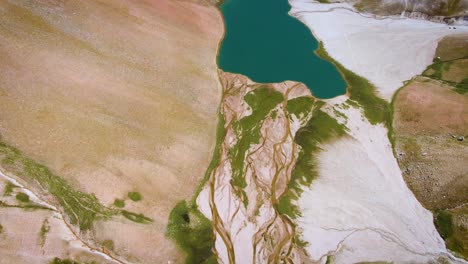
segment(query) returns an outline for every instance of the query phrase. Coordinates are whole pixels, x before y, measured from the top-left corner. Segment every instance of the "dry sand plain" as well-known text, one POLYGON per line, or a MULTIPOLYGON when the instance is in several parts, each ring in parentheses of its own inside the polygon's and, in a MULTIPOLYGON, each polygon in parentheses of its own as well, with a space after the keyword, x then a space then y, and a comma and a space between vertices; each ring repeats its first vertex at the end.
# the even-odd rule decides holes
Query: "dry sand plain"
POLYGON ((168 215, 176 202, 191 195, 208 164, 214 143, 216 116, 221 91, 219 86, 215 61, 218 42, 222 35, 222 19, 215 7, 188 2, 162 0, 154 1, 66 1, 43 0, 39 1, 0 1, 0 132, 3 141, 18 148, 28 156, 50 168, 56 174, 64 178, 79 190, 94 194, 103 204, 111 206, 115 198, 125 198, 128 191, 139 191, 144 199, 138 203, 127 200, 125 209, 143 213, 155 221, 149 225, 140 225, 128 221, 98 222, 90 235, 97 241, 113 239, 116 253, 135 262, 163 262, 171 259, 177 262, 182 257, 176 248, 164 235, 168 215))

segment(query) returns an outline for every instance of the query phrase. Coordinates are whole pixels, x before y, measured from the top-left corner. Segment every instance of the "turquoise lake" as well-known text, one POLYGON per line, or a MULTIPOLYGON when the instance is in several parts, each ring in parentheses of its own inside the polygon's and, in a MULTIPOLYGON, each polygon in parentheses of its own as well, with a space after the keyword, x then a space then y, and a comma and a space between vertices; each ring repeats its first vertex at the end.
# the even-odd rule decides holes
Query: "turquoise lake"
POLYGON ((313 51, 318 48, 318 43, 308 28, 300 21, 288 15, 290 6, 287 0, 225 0, 221 7, 225 22, 225 35, 221 45, 218 57, 218 66, 226 72, 239 73, 247 76, 255 82, 264 83, 272 83, 290 80, 302 82, 312 91, 313 95, 319 98, 330 98, 346 93, 346 83, 334 65, 318 57, 313 51))

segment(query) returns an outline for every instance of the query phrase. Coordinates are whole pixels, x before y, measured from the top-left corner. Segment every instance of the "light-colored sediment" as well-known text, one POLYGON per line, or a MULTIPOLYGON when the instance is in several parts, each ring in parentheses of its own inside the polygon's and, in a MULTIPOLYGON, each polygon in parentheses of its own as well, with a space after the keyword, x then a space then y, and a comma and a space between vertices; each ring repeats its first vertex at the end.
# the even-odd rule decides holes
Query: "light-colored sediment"
POLYGON ((74 231, 65 221, 61 213, 58 209, 42 200, 31 191, 27 189, 13 177, 7 175, 0 171, 0 202, 9 206, 0 205, 0 223, 2 226, 2 231, 0 234, 0 264, 21 263, 47 263, 56 257, 64 259, 69 258, 78 259, 81 261, 96 261, 99 263, 126 263, 107 254, 104 249, 91 247, 85 241, 78 237, 74 231), (39 205, 49 209, 24 209, 10 206, 23 206, 14 197, 18 192, 23 192, 29 196, 30 204, 39 205), (4 195, 4 188, 8 181, 17 186, 9 196, 4 195), (41 235, 41 229, 45 220, 49 229, 45 234, 41 235))
MULTIPOLYGON (((312 259, 324 263, 327 256, 332 256, 336 263, 350 263, 374 261, 424 263, 447 254, 444 243, 435 229, 432 218, 432 214, 421 206, 404 182, 387 136, 387 129, 382 125, 372 126, 358 108, 338 106, 347 98, 343 96, 331 101, 332 107, 346 116, 347 120, 337 117, 348 127, 348 135, 328 144, 322 145, 322 150, 317 158, 319 175, 309 188, 306 188, 298 203, 303 215, 297 221, 304 238, 308 243, 307 251, 312 259)), ((329 114, 335 113, 330 110, 329 114)))
POLYGON ((377 18, 373 16, 360 14, 349 3, 323 4, 305 0, 289 0, 292 7, 290 14, 300 20, 309 27, 318 40, 323 41, 325 48, 331 56, 348 69, 366 78, 376 85, 380 96, 388 100, 392 98, 393 93, 406 81, 419 74, 431 63, 439 40, 449 34, 468 32, 468 26, 458 26, 454 29, 449 29, 448 25, 421 20, 417 20, 401 17, 393 17, 377 18))
POLYGON ((289 179, 298 154, 298 150, 293 138, 300 125, 299 120, 291 121, 288 117, 285 108, 287 100, 300 96, 310 96, 310 92, 304 85, 291 82, 280 83, 266 86, 284 95, 284 101, 279 103, 271 112, 277 111, 275 119, 270 112, 259 124, 261 136, 258 144, 250 145, 245 157, 244 172, 242 176, 248 184, 244 189, 249 201, 246 208, 230 181, 233 179, 232 161, 229 153, 238 140, 238 131, 233 127, 233 123, 252 114, 243 98, 246 94, 261 86, 240 75, 221 73, 221 80, 225 91, 223 103, 221 109, 225 119, 226 136, 220 148, 221 162, 213 171, 207 185, 198 197, 197 202, 201 211, 212 220, 215 228, 216 238, 215 248, 219 258, 224 263, 264 263, 268 262, 277 263, 287 260, 299 263, 301 259, 301 252, 293 242, 295 235, 294 227, 287 217, 279 214, 273 207, 284 190, 289 179))

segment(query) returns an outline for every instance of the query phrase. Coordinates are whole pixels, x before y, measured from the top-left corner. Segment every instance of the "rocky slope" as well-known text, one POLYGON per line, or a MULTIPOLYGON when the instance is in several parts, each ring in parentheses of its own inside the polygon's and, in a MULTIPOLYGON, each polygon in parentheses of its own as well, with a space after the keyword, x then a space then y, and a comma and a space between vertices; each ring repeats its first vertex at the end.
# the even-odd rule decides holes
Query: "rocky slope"
POLYGON ((373 14, 380 16, 399 16, 417 19, 427 20, 440 23, 444 23, 452 25, 464 25, 468 24, 468 0, 383 0, 330 0, 329 2, 335 3, 338 2, 347 2, 352 4, 355 8, 361 12, 373 14))
POLYGON ((348 0, 347 2, 353 3, 358 10, 369 12, 381 15, 399 15, 405 12, 412 13, 418 13, 425 14, 429 16, 463 16, 467 15, 468 1, 464 0, 348 0))

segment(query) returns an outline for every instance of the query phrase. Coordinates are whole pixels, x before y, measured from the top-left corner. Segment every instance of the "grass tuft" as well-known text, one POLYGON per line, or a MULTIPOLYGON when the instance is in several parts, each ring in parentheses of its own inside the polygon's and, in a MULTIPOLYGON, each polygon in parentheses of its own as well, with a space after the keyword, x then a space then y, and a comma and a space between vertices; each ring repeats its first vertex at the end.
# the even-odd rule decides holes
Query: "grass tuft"
MULTIPOLYGON (((81 231, 89 230, 92 226, 94 221, 101 219, 106 219, 119 214, 126 215, 120 211, 108 208, 102 205, 94 195, 75 190, 71 185, 62 178, 54 174, 46 167, 26 157, 17 149, 0 141, 0 161, 9 160, 8 164, 3 163, 4 167, 20 177, 31 182, 38 183, 42 189, 48 190, 51 194, 55 196, 69 219, 70 223, 79 227, 81 231)), ((27 209, 48 209, 35 205, 20 207, 27 209)), ((145 222, 140 219, 147 219, 136 214, 138 216, 130 218, 145 222)), ((24 195, 20 194, 20 199, 26 201, 24 195)))
POLYGON ((122 199, 115 199, 113 204, 115 204, 113 205, 119 208, 124 208, 125 206, 125 201, 122 199))
POLYGON ((21 202, 26 203, 30 201, 28 200, 30 200, 28 195, 24 193, 20 192, 16 194, 16 199, 21 202))
POLYGON ((170 213, 166 235, 170 238, 175 241, 178 246, 187 254, 185 263, 190 264, 207 263, 217 263, 216 257, 211 250, 214 246, 214 236, 212 223, 197 209, 196 205, 189 206, 186 201, 180 201, 170 213))
POLYGON ((14 189, 15 188, 19 187, 17 186, 9 181, 8 181, 5 186, 3 195, 6 196, 10 196, 14 189))
POLYGON ((231 184, 235 190, 237 195, 241 198, 245 206, 247 203, 247 196, 243 190, 247 185, 243 175, 244 173, 245 159, 246 153, 252 144, 258 144, 260 141, 260 129, 264 120, 271 111, 284 99, 281 93, 268 86, 263 85, 258 87, 244 96, 244 100, 252 108, 252 114, 234 122, 233 127, 237 137, 237 142, 229 151, 229 155, 231 160, 232 170, 232 177, 231 184))
POLYGON ((42 224, 40 231, 40 235, 41 245, 43 246, 45 243, 47 234, 50 230, 50 226, 48 220, 49 219, 45 219, 42 224))
POLYGON ((142 198, 141 194, 140 193, 135 191, 136 192, 129 192, 128 195, 129 199, 136 202, 141 200, 142 198))
POLYGON ((123 216, 131 221, 138 223, 146 224, 152 222, 152 219, 148 217, 147 217, 140 213, 140 214, 135 213, 124 210, 122 210, 121 213, 123 216))

